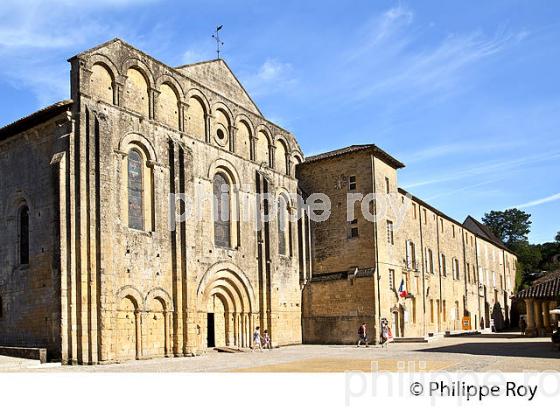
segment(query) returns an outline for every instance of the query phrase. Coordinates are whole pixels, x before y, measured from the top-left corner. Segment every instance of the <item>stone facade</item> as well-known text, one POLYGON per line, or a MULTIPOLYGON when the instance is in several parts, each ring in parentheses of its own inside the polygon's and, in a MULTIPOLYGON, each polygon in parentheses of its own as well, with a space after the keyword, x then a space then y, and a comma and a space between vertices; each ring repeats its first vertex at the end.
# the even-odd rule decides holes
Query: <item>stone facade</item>
POLYGON ((71 99, 60 114, 50 109, 34 128, 19 130, 31 117, 4 128, 4 138, 0 139, 0 196, 2 200, 0 246, 0 296, 3 300, 0 321, 0 344, 48 347, 50 359, 82 364, 119 361, 127 359, 198 354, 215 345, 249 347, 254 327, 269 330, 273 345, 301 344, 301 272, 299 234, 292 221, 280 247, 276 218, 266 222, 261 216, 274 208, 256 193, 286 198, 286 213, 295 212, 290 195, 298 191, 294 168, 304 157, 293 135, 265 119, 222 59, 173 69, 117 39, 71 58, 71 99), (196 216, 170 220, 170 214, 186 211, 191 199, 196 216), (29 211, 27 235, 19 235, 18 226, 27 223, 19 215, 25 204, 29 211), (29 261, 21 264, 17 252, 29 238, 29 261), (263 221, 259 230, 254 218, 240 216, 250 208, 263 221), (212 198, 216 188, 226 193, 219 203, 212 198), (179 193, 188 201, 172 200, 179 193), (214 221, 216 213, 227 218, 214 221))
POLYGON ((372 145, 351 147, 306 160, 294 136, 266 119, 222 59, 172 68, 117 39, 71 58, 71 99, 45 108, 0 130, 0 345, 48 348, 49 359, 71 364, 89 364, 155 357, 197 355, 214 346, 250 347, 253 328, 268 329, 274 346, 302 343, 352 343, 359 323, 366 322, 377 335, 381 318, 388 318, 398 338, 461 329, 463 316, 470 316, 473 328, 490 325, 490 317, 506 320, 515 274, 515 258, 473 219, 461 224, 398 187, 397 170, 404 165, 372 145), (323 223, 311 223, 310 210, 296 202, 295 194, 326 193, 331 200, 330 217, 323 223), (382 203, 364 203, 359 195, 386 193, 393 201, 384 219, 370 221, 362 215, 380 210, 382 203), (401 281, 409 295, 405 299, 397 293, 401 281), (346 219, 350 206, 356 217, 346 219), (359 196, 349 203, 349 193, 359 196))
POLYGON ((423 337, 433 334, 463 330, 463 319, 468 316, 471 330, 489 327, 492 318, 497 329, 504 327, 509 319, 510 299, 515 281, 516 257, 470 217, 462 224, 398 187, 397 170, 404 165, 373 145, 350 147, 308 158, 298 168, 298 176, 303 192, 323 192, 330 198, 332 213, 328 221, 312 223, 313 245, 312 259, 313 273, 303 292, 303 342, 347 343, 356 339, 358 326, 364 321, 369 325, 370 338, 377 339, 380 331, 379 324, 382 319, 387 319, 395 337, 423 337), (401 283, 409 295, 403 298, 399 293, 401 283), (343 304, 329 303, 340 298, 345 299, 343 304), (357 195, 359 199, 347 201, 348 195, 357 195), (367 196, 372 194, 377 194, 375 202, 367 196), (346 216, 349 210, 354 212, 354 218, 346 216), (368 212, 379 218, 366 218, 368 212))

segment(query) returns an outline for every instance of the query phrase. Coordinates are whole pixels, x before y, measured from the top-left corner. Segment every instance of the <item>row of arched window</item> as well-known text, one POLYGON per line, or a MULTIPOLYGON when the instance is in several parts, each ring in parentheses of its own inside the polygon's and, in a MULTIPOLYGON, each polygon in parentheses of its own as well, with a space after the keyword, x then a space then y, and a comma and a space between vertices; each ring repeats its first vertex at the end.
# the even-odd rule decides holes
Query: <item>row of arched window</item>
MULTIPOLYGON (((151 168, 147 167, 147 159, 143 150, 137 147, 133 147, 128 151, 127 162, 127 180, 128 224, 129 228, 139 230, 151 230, 147 225, 153 226, 150 220, 151 213, 146 212, 146 208, 151 208, 153 199, 153 189, 147 181, 152 179, 151 168)), ((214 242, 215 246, 225 248, 234 248, 236 235, 238 228, 235 224, 239 218, 234 217, 236 211, 235 194, 232 189, 232 178, 225 169, 219 169, 214 175, 212 180, 213 192, 213 200, 214 242)), ((292 226, 289 213, 289 200, 281 194, 278 198, 277 216, 278 236, 278 250, 281 255, 292 256, 292 226)))
POLYGON ((92 67, 90 81, 90 92, 98 99, 111 104, 121 105, 148 118, 155 118, 170 127, 184 131, 191 137, 217 145, 243 157, 275 169, 284 174, 291 174, 294 165, 303 161, 298 151, 292 152, 288 142, 281 138, 272 138, 270 133, 264 126, 254 127, 248 117, 241 115, 234 122, 232 113, 224 103, 218 103, 212 107, 212 127, 210 125, 210 105, 203 93, 198 90, 190 90, 185 102, 185 110, 182 109, 183 94, 180 90, 180 85, 170 76, 165 76, 156 90, 152 91, 155 85, 139 67, 133 66, 127 69, 123 88, 124 102, 118 102, 119 94, 115 89, 115 78, 106 63, 97 62, 92 67))

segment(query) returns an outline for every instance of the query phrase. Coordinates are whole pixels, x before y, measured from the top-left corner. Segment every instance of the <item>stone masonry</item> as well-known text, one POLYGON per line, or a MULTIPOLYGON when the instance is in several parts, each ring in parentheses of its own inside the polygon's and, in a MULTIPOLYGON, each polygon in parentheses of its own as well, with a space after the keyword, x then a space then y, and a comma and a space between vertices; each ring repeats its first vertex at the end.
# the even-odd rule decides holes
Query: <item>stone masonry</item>
POLYGON ((357 145, 307 158, 299 167, 297 175, 303 192, 323 192, 331 200, 331 215, 326 221, 312 223, 311 228, 313 245, 311 278, 303 291, 303 339, 305 343, 356 343, 358 326, 363 322, 368 323, 370 340, 379 341, 381 319, 386 319, 395 338, 425 337, 431 334, 486 328, 493 322, 498 330, 507 324, 515 277, 516 257, 480 223, 470 216, 462 224, 397 186, 397 170, 405 165, 373 145, 357 145), (348 201, 348 194, 366 197, 365 201, 348 201), (408 294, 398 294, 401 283, 408 294), (378 216, 373 219, 365 218, 368 212, 378 216), (348 211, 354 211, 354 218, 348 217, 348 211), (366 196, 376 194, 375 200, 366 196), (463 325, 464 318, 471 324, 463 325))
POLYGON ((274 346, 301 343, 301 277, 297 225, 291 221, 281 236, 276 219, 263 222, 259 230, 255 219, 263 220, 262 215, 274 208, 255 194, 268 193, 274 198, 285 197, 285 212, 294 213, 295 206, 290 195, 296 192, 295 165, 303 161, 303 155, 293 135, 265 119, 222 59, 172 68, 117 39, 71 57, 71 100, 54 105, 0 130, 0 345, 48 347, 49 358, 65 363, 93 364, 159 356, 183 356, 203 353, 210 346, 250 347, 252 330, 257 326, 269 331, 274 346), (170 220, 170 211, 185 212, 187 203, 169 194, 180 194, 194 201, 198 217, 170 220), (262 218, 245 219, 239 216, 249 207, 262 218), (217 189, 226 195, 213 197, 217 189))

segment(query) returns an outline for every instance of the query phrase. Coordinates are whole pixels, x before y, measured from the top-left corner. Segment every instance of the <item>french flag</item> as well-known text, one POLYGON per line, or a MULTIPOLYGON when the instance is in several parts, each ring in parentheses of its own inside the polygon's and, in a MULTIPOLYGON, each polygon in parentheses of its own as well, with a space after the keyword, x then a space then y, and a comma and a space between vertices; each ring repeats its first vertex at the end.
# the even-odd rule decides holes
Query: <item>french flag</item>
POLYGON ((405 282, 404 279, 402 279, 398 290, 398 293, 401 298, 406 298, 408 295, 408 293, 405 286, 405 282))

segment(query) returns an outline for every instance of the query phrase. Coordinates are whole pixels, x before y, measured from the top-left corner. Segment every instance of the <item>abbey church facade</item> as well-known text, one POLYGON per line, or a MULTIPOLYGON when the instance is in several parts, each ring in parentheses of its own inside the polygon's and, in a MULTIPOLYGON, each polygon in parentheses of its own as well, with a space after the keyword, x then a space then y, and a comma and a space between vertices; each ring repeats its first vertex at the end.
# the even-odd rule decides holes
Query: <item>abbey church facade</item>
POLYGON ((293 134, 266 119, 222 59, 173 68, 117 39, 71 57, 71 98, 45 108, 0 129, 0 346, 47 347, 49 358, 67 364, 94 364, 145 358, 198 355, 213 347, 250 348, 252 331, 258 326, 269 331, 274 346, 309 343, 351 343, 360 321, 366 321, 376 336, 382 318, 387 318, 398 336, 418 336, 460 329, 463 316, 471 317, 471 328, 488 327, 494 311, 506 318, 515 276, 515 257, 473 219, 461 224, 397 187, 397 170, 404 165, 374 146, 352 147, 306 159, 293 134), (359 189, 364 194, 385 190, 411 202, 399 231, 383 222, 372 223, 360 217, 346 222, 343 194, 359 189), (312 223, 308 208, 299 206, 294 194, 306 195, 319 191, 331 198, 332 217, 324 223, 312 223), (397 291, 402 278, 408 295, 402 297, 397 291))
POLYGON ((250 202, 258 191, 284 197, 285 213, 294 210, 288 194, 297 190, 294 168, 304 157, 293 135, 265 119, 222 59, 172 69, 117 39, 71 58, 71 100, 58 103, 6 127, 0 132, 2 217, 0 294, 3 308, 0 330, 0 345, 47 347, 51 358, 58 358, 64 363, 94 363, 139 358, 198 354, 213 346, 249 347, 252 328, 268 329, 276 345, 301 343, 301 282, 295 225, 284 231, 284 237, 269 223, 256 231, 253 221, 237 217, 242 199, 263 213, 267 204, 250 202), (169 197, 177 192, 189 198, 216 190, 230 191, 216 208, 212 200, 200 209, 201 218, 169 219, 169 197), (232 217, 213 218, 216 209, 232 217))

